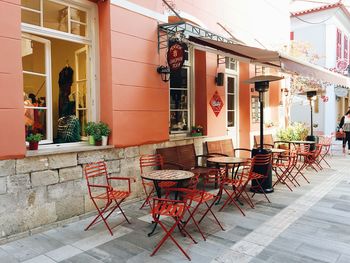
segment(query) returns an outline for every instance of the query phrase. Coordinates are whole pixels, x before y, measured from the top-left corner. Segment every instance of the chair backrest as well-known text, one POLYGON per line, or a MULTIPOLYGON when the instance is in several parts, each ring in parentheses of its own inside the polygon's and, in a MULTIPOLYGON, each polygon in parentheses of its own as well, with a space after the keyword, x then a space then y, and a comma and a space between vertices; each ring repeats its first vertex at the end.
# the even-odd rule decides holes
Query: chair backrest
MULTIPOLYGON (((268 172, 270 168, 269 167, 272 163, 272 153, 267 153, 265 154, 257 154, 253 157, 251 161, 251 165, 250 172, 254 172, 254 170, 255 168, 259 170, 259 166, 262 167, 266 167, 266 169, 261 169, 266 171, 263 171, 262 175, 267 175, 268 172)), ((259 173, 260 175, 260 172, 259 173)))
POLYGON ((99 181, 98 179, 98 186, 99 185, 109 186, 108 176, 106 164, 104 161, 97 161, 99 162, 90 163, 86 164, 83 171, 87 182, 88 190, 91 197, 91 192, 90 185, 96 185, 97 183, 93 182, 97 180, 97 178, 102 178, 102 183, 100 179, 99 181))
POLYGON ((223 154, 229 156, 234 157, 234 148, 233 144, 232 139, 224 139, 226 140, 212 141, 207 141, 206 144, 207 153, 210 154, 216 153, 223 154))
POLYGON ((166 163, 173 163, 180 164, 185 170, 189 170, 195 167, 196 165, 196 156, 194 144, 187 144, 189 145, 184 145, 157 149, 156 152, 162 156, 164 160, 164 169, 168 168, 167 167, 166 163))
POLYGON ((159 169, 163 169, 163 163, 164 165, 163 157, 159 154, 151 154, 149 155, 142 155, 140 158, 140 167, 141 173, 143 173, 145 168, 147 167, 151 167, 159 169))

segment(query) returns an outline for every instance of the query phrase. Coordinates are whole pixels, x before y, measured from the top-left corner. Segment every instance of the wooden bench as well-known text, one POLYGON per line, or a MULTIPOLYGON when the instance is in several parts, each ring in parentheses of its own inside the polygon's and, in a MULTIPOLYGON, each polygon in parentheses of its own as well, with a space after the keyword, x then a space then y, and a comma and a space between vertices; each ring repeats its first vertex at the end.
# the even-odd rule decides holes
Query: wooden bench
MULTIPOLYGON (((274 146, 274 140, 272 134, 265 134, 267 135, 263 135, 263 143, 264 148, 273 148, 274 146)), ((254 135, 254 147, 256 148, 260 146, 260 135, 254 135)))
POLYGON ((187 144, 189 145, 173 146, 174 147, 160 148, 156 149, 157 154, 159 154, 164 158, 164 164, 163 169, 180 169, 187 170, 205 177, 205 181, 209 181, 208 179, 213 175, 217 174, 217 169, 209 167, 204 167, 199 164, 199 158, 207 158, 212 157, 207 155, 196 155, 194 144, 187 144))
POLYGON ((233 157, 250 157, 251 155, 251 151, 250 149, 242 148, 237 148, 235 149, 233 145, 232 139, 225 139, 223 140, 211 141, 207 141, 206 144, 206 148, 208 155, 219 155, 233 157))

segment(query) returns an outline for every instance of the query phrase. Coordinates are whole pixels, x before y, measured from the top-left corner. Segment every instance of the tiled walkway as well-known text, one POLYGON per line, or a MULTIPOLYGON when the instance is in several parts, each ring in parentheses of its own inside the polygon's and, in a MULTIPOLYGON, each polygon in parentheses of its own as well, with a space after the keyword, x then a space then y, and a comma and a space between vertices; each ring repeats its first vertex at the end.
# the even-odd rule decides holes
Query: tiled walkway
MULTIPOLYGON (((275 193, 268 195, 272 202, 268 204, 262 196, 255 196, 254 200, 257 204, 255 209, 250 209, 245 204, 246 217, 242 216, 237 209, 230 206, 223 211, 217 213, 219 220, 224 224, 225 231, 221 231, 213 221, 206 219, 202 228, 208 236, 207 241, 203 241, 198 233, 193 230, 192 234, 199 244, 192 244, 188 239, 176 234, 175 236, 186 249, 194 262, 253 262, 257 263, 268 262, 329 262, 346 263, 350 262, 350 156, 342 156, 338 155, 330 159, 333 169, 326 169, 316 174, 310 170, 307 174, 312 184, 308 184, 300 179, 303 185, 292 192, 282 185, 276 186, 275 193)), ((0 246, 0 263, 15 263, 19 262, 34 263, 47 263, 62 262, 67 263, 148 262, 189 262, 169 239, 154 257, 149 256, 155 246, 164 234, 160 229, 150 238, 146 236, 151 229, 150 218, 147 209, 139 210, 140 203, 134 203, 124 208, 131 219, 132 224, 124 223, 113 230, 115 236, 111 236, 101 223, 89 231, 82 231, 90 219, 80 221, 22 239, 0 246)), ((116 215, 112 220, 113 224, 118 224, 122 219, 116 215)), ((215 211, 220 207, 215 206, 215 211)))

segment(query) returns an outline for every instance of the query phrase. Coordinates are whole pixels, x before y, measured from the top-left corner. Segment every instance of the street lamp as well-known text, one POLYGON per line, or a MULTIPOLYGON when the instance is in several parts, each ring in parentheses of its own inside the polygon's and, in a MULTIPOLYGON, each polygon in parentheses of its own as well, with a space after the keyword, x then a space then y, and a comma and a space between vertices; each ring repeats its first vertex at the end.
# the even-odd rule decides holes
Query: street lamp
MULTIPOLYGON (((264 149, 264 129, 263 131, 264 125, 264 94, 269 88, 269 82, 275 81, 283 79, 283 77, 268 75, 263 75, 261 76, 256 76, 245 81, 245 83, 254 84, 255 86, 255 91, 259 92, 260 114, 260 146, 256 149, 251 150, 254 157, 256 154, 266 154, 272 151, 268 149, 264 149)), ((259 183, 263 188, 265 193, 269 193, 273 192, 272 181, 272 174, 271 165, 267 165, 265 166, 257 166, 253 168, 254 172, 262 174, 267 174, 267 178, 259 183)), ((253 181, 252 184, 253 186, 251 190, 255 191, 257 183, 253 181)))

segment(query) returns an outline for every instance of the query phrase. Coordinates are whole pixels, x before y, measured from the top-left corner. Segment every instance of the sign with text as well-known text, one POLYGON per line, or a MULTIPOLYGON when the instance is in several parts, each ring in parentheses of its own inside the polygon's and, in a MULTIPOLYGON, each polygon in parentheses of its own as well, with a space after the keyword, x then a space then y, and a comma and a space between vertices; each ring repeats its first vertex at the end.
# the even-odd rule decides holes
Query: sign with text
POLYGON ((210 101, 210 105, 215 115, 218 116, 223 106, 223 102, 220 96, 216 90, 213 96, 210 101))
POLYGON ((183 65, 185 60, 185 51, 187 48, 186 44, 175 41, 176 42, 169 42, 169 46, 167 54, 167 61, 171 72, 179 70, 183 65))

